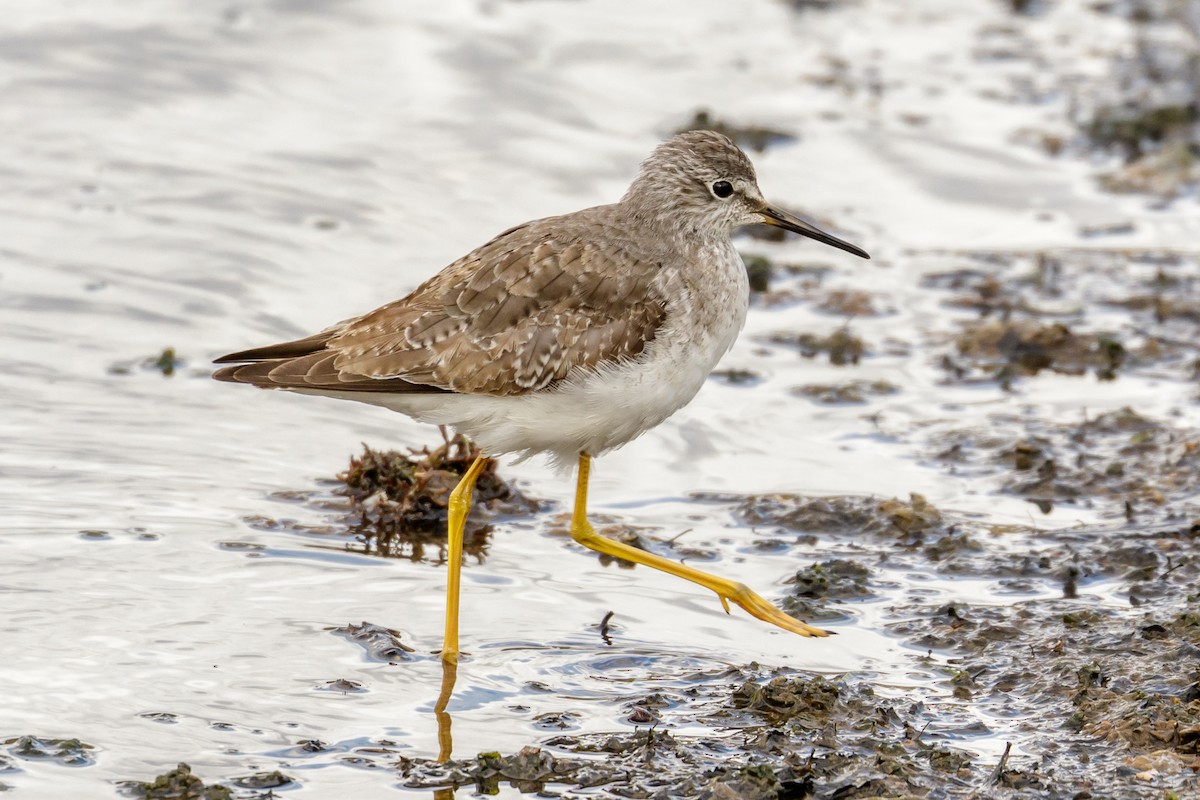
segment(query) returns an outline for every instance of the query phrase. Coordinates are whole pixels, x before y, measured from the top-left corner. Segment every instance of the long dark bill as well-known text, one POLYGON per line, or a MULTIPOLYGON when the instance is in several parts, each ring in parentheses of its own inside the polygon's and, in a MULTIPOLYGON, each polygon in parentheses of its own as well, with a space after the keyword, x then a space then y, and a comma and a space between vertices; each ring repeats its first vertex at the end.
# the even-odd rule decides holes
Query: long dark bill
POLYGON ((868 253, 856 246, 826 233, 795 216, 770 205, 766 205, 761 209, 762 221, 766 224, 782 228, 843 250, 865 259, 870 259, 868 253))

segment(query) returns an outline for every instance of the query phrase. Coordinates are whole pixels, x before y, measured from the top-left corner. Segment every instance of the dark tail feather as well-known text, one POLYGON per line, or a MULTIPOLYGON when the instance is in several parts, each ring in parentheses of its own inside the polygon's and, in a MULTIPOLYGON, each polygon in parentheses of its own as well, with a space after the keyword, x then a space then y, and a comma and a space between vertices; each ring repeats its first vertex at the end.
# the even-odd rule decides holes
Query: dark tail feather
POLYGON ((236 364, 238 365, 224 367, 215 371, 212 375, 213 378, 219 381, 235 383, 247 383, 259 385, 263 385, 260 380, 256 380, 251 376, 243 373, 239 377, 239 373, 249 366, 257 366, 254 364, 236 364))
MULTIPOLYGON (((224 355, 212 362, 218 364, 255 362, 295 358, 311 354, 322 350, 335 333, 331 331, 323 331, 302 339, 255 348, 224 355)), ((229 378, 217 378, 221 380, 229 380, 229 378)), ((221 370, 218 375, 228 370, 221 370)))
POLYGON ((261 354, 277 352, 301 343, 291 342, 223 357, 219 362, 242 360, 250 362, 223 367, 213 373, 213 378, 220 381, 253 385, 262 388, 293 389, 345 393, 442 393, 450 390, 410 382, 400 378, 376 378, 340 372, 335 365, 336 353, 319 348, 314 351, 294 357, 269 357, 261 354))

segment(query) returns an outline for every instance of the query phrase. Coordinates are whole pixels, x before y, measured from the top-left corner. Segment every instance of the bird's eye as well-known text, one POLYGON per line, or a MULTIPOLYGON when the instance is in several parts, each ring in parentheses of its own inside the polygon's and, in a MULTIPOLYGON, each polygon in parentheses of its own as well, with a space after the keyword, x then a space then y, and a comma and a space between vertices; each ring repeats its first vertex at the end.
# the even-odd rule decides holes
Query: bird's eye
POLYGON ((731 196, 733 192, 733 187, 730 182, 724 180, 720 180, 713 183, 711 188, 714 195, 719 198, 727 198, 731 196))

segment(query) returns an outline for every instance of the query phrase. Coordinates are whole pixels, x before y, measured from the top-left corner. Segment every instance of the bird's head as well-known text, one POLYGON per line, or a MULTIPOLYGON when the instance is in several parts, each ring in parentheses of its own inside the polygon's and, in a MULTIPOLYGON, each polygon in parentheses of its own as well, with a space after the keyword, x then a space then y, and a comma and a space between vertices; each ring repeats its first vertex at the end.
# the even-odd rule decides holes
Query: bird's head
POLYGON ((700 130, 678 134, 657 147, 642 165, 641 171, 622 200, 634 216, 668 230, 689 236, 713 234, 727 237, 736 227, 758 223, 780 227, 866 258, 868 254, 856 246, 828 234, 807 222, 767 202, 758 186, 754 169, 748 157, 727 137, 719 133, 700 130))

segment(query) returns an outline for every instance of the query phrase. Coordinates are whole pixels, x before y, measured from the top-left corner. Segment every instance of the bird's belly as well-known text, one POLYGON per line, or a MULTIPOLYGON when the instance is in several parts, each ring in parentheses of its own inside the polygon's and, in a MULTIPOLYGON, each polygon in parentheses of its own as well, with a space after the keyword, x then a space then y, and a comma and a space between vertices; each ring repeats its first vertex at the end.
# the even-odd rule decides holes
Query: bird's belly
POLYGON ((654 341, 639 358, 607 365, 598 370, 576 373, 552 389, 523 395, 493 396, 459 394, 385 395, 348 397, 382 405, 426 422, 448 425, 476 440, 488 454, 520 453, 524 457, 544 452, 563 467, 572 464, 581 452, 597 455, 623 445, 664 421, 694 397, 736 333, 736 327, 729 335, 703 341, 675 335, 654 341))

